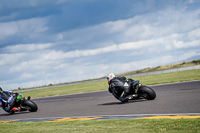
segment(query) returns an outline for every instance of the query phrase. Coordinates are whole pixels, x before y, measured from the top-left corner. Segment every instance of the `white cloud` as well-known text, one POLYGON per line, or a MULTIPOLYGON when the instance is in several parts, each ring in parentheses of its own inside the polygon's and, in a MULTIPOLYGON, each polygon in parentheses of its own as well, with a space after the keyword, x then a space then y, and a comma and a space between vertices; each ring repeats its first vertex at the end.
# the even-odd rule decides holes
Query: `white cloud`
POLYGON ((0 28, 2 32, 0 32, 0 34, 1 38, 0 39, 5 38, 3 37, 6 36, 12 35, 17 33, 18 29, 18 28, 15 24, 14 22, 11 22, 7 23, 0 23, 0 28))
POLYGON ((58 51, 54 51, 54 50, 49 52, 44 55, 44 59, 46 60, 51 59, 49 60, 54 60, 66 58, 72 58, 86 56, 92 56, 100 54, 104 54, 105 53, 126 50, 135 49, 135 50, 139 49, 138 50, 143 47, 151 47, 152 45, 156 45, 162 43, 163 43, 163 39, 161 38, 157 39, 151 40, 144 40, 136 42, 128 42, 119 44, 111 45, 106 47, 96 48, 98 49, 93 49, 77 50, 68 52, 58 51))
POLYGON ((195 40, 200 38, 200 28, 198 28, 193 30, 189 32, 188 33, 188 38, 192 40, 195 40))
POLYGON ((26 80, 30 78, 34 77, 34 74, 30 73, 24 73, 18 78, 21 80, 26 80))
POLYGON ((10 52, 14 53, 25 52, 29 52, 37 50, 41 50, 49 48, 53 46, 53 44, 51 43, 45 43, 41 44, 20 44, 12 46, 8 46, 2 49, 2 51, 10 52))
POLYGON ((52 64, 54 63, 52 62, 48 62, 46 61, 45 63, 45 60, 39 58, 38 60, 36 56, 36 58, 31 60, 30 58, 28 61, 26 61, 20 62, 15 65, 14 64, 11 68, 10 66, 9 72, 11 73, 20 72, 29 71, 29 70, 31 71, 44 69, 44 70, 48 68, 49 67, 50 67, 49 63, 52 64))
MULTIPOLYGON (((31 68, 32 69, 40 69, 48 67, 48 64, 53 64, 55 60, 56 61, 68 58, 74 58, 86 56, 93 56, 110 52, 120 51, 121 50, 138 49, 146 45, 148 45, 149 41, 147 42, 144 41, 140 42, 135 42, 137 43, 131 42, 118 45, 114 45, 106 47, 94 49, 78 50, 67 52, 51 50, 47 50, 43 53, 40 54, 40 58, 38 58, 35 56, 37 58, 32 59, 28 61, 24 61, 19 63, 19 64, 14 66, 10 68, 10 72, 17 72, 27 70, 31 68)), ((16 54, 11 54, 13 55, 9 55, 11 59, 12 57, 17 60, 15 61, 19 60, 20 56, 18 59, 16 58, 15 57, 16 54)), ((28 45, 27 52, 31 49, 32 51, 32 45, 28 45)), ((39 48, 46 48, 45 45, 38 45, 39 48)), ((60 65, 55 68, 58 68, 62 67, 64 66, 60 65)), ((19 48, 23 47, 21 46, 17 47, 19 48)), ((34 56, 34 53, 32 53, 32 56, 34 56)), ((24 56, 29 54, 27 53, 28 54, 24 54, 24 56)), ((36 49, 37 49, 37 47, 33 47, 36 49)), ((12 49, 11 47, 10 49, 12 49)), ((36 52, 35 54, 37 54, 36 52)), ((22 55, 21 57, 23 57, 22 55)))
POLYGON ((112 22, 109 22, 105 23, 105 26, 109 28, 109 32, 113 33, 118 32, 120 32, 127 28, 128 24, 129 26, 130 24, 134 19, 135 21, 135 18, 130 18, 132 19, 120 20, 112 22))
POLYGON ((175 48, 180 48, 178 49, 183 48, 188 48, 200 46, 200 40, 197 40, 189 42, 177 41, 175 39, 173 44, 175 48))
POLYGON ((194 3, 194 0, 187 0, 187 1, 189 4, 194 3))
POLYGON ((22 20, 10 22, 0 23, 0 30, 4 32, 0 32, 0 40, 7 38, 12 35, 21 35, 26 36, 28 35, 33 36, 33 34, 34 34, 46 31, 48 29, 45 25, 47 22, 48 18, 31 18, 33 19, 22 20))
POLYGON ((6 65, 15 64, 21 59, 27 56, 27 54, 25 53, 17 53, 15 54, 0 54, 0 66, 6 65))

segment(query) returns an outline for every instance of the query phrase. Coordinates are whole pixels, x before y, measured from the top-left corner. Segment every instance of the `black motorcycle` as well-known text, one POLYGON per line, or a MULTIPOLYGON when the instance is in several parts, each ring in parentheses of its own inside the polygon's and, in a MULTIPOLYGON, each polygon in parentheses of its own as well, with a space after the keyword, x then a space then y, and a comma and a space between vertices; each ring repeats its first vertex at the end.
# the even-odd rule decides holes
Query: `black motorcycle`
MULTIPOLYGON (((23 94, 14 93, 17 94, 16 103, 15 101, 14 107, 20 107, 20 110, 17 110, 21 112, 21 111, 25 111, 36 112, 38 110, 38 106, 32 101, 29 99, 31 99, 30 96, 28 98, 24 97, 23 98, 23 94)), ((16 112, 12 110, 12 111, 8 113, 13 114, 16 112)))
POLYGON ((130 89, 130 94, 128 95, 128 99, 127 99, 122 103, 128 102, 130 100, 144 99, 149 100, 154 100, 156 98, 156 94, 154 90, 151 88, 147 86, 143 86, 139 81, 140 80, 136 80, 128 79, 128 83, 131 88, 130 89))

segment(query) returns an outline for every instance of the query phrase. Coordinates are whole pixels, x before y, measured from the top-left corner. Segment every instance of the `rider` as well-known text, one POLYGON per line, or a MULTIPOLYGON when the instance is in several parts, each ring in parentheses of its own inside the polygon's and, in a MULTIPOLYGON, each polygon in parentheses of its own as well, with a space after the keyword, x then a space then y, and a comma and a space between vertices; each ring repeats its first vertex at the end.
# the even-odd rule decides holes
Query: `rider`
POLYGON ((2 107, 5 111, 9 113, 13 111, 19 111, 20 109, 20 107, 13 107, 14 105, 18 94, 16 93, 12 94, 14 93, 11 91, 3 91, 1 87, 0 88, 0 107, 2 107))
POLYGON ((114 73, 111 73, 107 75, 107 79, 108 81, 109 87, 108 89, 110 93, 111 93, 118 99, 123 103, 128 101, 128 100, 133 98, 133 95, 130 95, 131 90, 132 86, 132 84, 134 80, 130 79, 126 80, 126 77, 122 76, 118 77, 116 77, 114 73))

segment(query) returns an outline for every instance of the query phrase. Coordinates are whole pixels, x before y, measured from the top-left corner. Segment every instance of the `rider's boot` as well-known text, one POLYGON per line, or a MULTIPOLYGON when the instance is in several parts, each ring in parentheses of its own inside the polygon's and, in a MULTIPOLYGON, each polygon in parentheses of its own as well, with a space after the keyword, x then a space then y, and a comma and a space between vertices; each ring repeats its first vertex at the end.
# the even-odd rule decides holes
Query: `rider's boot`
POLYGON ((8 111, 9 113, 10 109, 9 107, 5 107, 4 109, 7 113, 8 111))

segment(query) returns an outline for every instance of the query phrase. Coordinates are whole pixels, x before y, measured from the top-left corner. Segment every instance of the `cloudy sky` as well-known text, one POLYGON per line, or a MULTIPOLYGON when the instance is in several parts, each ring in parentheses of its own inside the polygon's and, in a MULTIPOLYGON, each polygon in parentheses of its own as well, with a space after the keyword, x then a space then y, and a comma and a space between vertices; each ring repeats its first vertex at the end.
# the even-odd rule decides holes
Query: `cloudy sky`
POLYGON ((19 87, 29 87, 74 81, 101 77, 106 75, 111 72, 120 73, 150 67, 180 62, 200 58, 200 0, 8 0, 10 1, 0 0, 0 86, 5 89, 15 89, 19 87))

